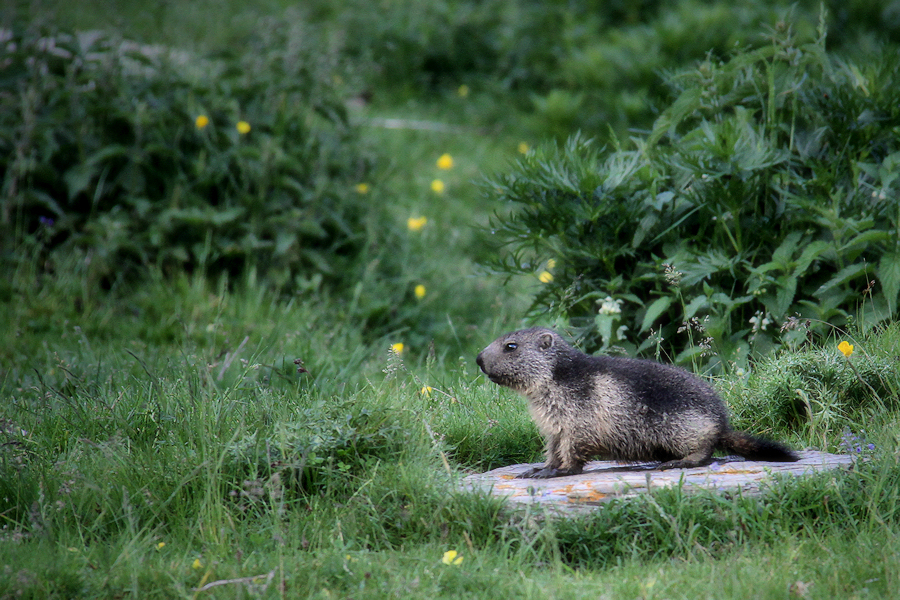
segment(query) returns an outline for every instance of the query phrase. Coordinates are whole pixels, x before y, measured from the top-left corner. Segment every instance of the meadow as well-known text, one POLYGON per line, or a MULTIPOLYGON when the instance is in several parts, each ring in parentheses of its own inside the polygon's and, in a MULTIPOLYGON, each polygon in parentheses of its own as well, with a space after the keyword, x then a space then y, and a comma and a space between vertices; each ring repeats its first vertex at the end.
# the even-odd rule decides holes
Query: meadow
MULTIPOLYGON (((851 11, 757 1, 740 10, 718 3, 577 3, 549 8, 541 3, 311 3, 298 9, 278 1, 160 4, 150 11, 124 0, 90 0, 91 11, 63 2, 18 3, 1 17, 16 41, 3 65, 0 149, 3 176, 0 389, 0 598, 777 598, 894 597, 900 589, 900 337, 889 258, 896 252, 898 215, 892 135, 899 127, 890 93, 873 87, 897 75, 896 28, 888 2, 851 3, 851 11), (542 444, 521 398, 485 380, 474 363, 477 352, 502 332, 536 323, 562 328, 589 350, 628 352, 678 362, 715 382, 737 426, 803 448, 854 454, 854 468, 797 479, 775 479, 759 496, 665 490, 563 520, 458 489, 460 477, 499 466, 540 460, 542 444), (594 261, 596 232, 552 222, 534 197, 595 198, 595 174, 608 158, 640 147, 654 136, 662 149, 630 172, 654 192, 691 189, 678 170, 688 163, 664 148, 684 144, 729 193, 779 199, 742 224, 757 228, 780 207, 786 223, 781 254, 741 248, 738 261, 707 271, 688 261, 680 282, 663 281, 664 252, 725 234, 640 222, 658 246, 617 245, 629 267, 620 281, 596 271, 579 279, 570 266, 594 261), (773 91, 785 81, 799 89, 807 78, 727 68, 732 51, 742 67, 778 62, 765 49, 776 40, 794 68, 829 52, 830 98, 867 119, 849 122, 836 109, 810 118, 773 91), (729 116, 766 115, 765 127, 741 129, 696 117, 680 93, 702 60, 721 65, 704 83, 729 116), (725 172, 716 127, 754 140, 741 169, 725 172), (790 212, 802 194, 826 208, 806 222, 790 212), (836 158, 824 153, 837 144, 810 127, 849 136, 836 158), (583 153, 565 139, 579 130, 597 142, 583 153), (680 72, 671 92, 664 91, 665 72, 680 72), (763 98, 760 112, 742 107, 747 98, 763 98), (815 237, 814 224, 828 230, 830 246, 815 237), (854 51, 879 53, 865 67, 854 51), (105 28, 107 33, 87 38, 72 33, 105 28), (708 314, 720 328, 696 326, 708 314), (675 319, 663 335, 655 320, 675 319), (741 39, 735 20, 754 33, 741 39), (610 337, 624 323, 630 336, 610 337), (842 192, 822 196, 826 182, 842 192), (538 219, 515 220, 530 209, 538 219)), ((575 223, 589 210, 574 201, 558 213, 575 223)))

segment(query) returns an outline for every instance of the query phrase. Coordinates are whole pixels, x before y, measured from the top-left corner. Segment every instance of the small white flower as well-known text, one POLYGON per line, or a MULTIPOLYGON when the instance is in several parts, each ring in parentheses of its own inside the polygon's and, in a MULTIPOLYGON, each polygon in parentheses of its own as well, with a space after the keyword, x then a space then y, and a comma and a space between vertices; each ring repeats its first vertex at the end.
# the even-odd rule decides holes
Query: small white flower
POLYGON ((603 301, 599 309, 599 314, 607 315, 620 314, 621 312, 621 300, 614 300, 612 297, 608 296, 603 301))
POLYGON ((750 325, 751 324, 753 332, 764 331, 772 322, 769 317, 768 313, 765 314, 758 310, 749 320, 750 325))

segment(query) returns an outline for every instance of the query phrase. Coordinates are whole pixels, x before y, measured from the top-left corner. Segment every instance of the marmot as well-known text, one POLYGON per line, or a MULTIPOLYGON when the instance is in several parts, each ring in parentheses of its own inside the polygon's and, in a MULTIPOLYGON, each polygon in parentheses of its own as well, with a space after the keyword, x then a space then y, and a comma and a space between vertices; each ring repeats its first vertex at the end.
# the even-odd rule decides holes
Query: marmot
POLYGON ((570 346, 557 332, 543 328, 531 328, 510 333, 498 338, 478 355, 476 363, 492 381, 521 393, 528 399, 530 412, 546 441, 546 464, 518 476, 522 478, 543 478, 579 474, 587 461, 594 456, 625 462, 660 462, 658 469, 687 468, 709 465, 715 449, 730 451, 753 460, 784 462, 796 461, 800 458, 783 445, 731 429, 724 404, 711 385, 683 369, 648 360, 587 355, 570 346))

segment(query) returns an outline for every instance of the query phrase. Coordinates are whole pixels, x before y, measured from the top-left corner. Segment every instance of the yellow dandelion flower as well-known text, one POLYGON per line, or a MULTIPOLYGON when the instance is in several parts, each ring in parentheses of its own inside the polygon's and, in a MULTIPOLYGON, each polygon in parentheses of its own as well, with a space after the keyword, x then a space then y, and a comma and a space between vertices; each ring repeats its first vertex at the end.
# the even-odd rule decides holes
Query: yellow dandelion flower
POLYGON ((239 121, 236 125, 236 129, 240 134, 245 135, 251 131, 251 126, 248 122, 244 121, 239 121))
POLYGON ((370 187, 369 184, 365 183, 360 183, 355 186, 355 188, 356 192, 362 195, 366 194, 370 191, 370 187))
POLYGON ((469 95, 470 91, 469 87, 467 85, 463 84, 458 87, 457 93, 460 97, 465 98, 469 95))
POLYGON ((414 294, 416 298, 421 299, 425 297, 426 293, 426 289, 424 285, 420 284, 415 286, 414 290, 414 294))
POLYGON ((195 125, 198 130, 204 129, 209 123, 209 118, 205 115, 198 115, 195 120, 195 125))
POLYGON ((164 542, 158 542, 160 543, 156 544, 156 548, 157 550, 161 550, 167 544, 164 542))
POLYGON ((442 194, 445 188, 445 184, 440 179, 436 179, 432 181, 431 186, 432 191, 438 194, 442 194))
POLYGON ((411 231, 419 231, 426 225, 427 221, 426 217, 422 216, 422 217, 409 218, 407 222, 408 228, 411 231))
POLYGON ((457 550, 449 550, 443 554, 442 559, 442 563, 446 565, 460 565, 463 560, 463 556, 458 554, 457 550))
POLYGON ((404 350, 404 344, 402 343, 396 343, 391 345, 391 351, 396 354, 400 356, 403 352, 404 350))
POLYGON ((528 153, 530 149, 529 144, 523 141, 518 144, 518 152, 522 154, 526 154, 528 153))
POLYGON ((448 170, 452 168, 454 163, 451 155, 446 153, 439 157, 436 164, 438 168, 444 170, 448 170))
POLYGON ((198 570, 202 568, 203 567, 202 563, 199 558, 195 558, 191 566, 192 566, 193 569, 198 570))
POLYGON ((538 278, 541 282, 546 284, 552 282, 554 278, 552 274, 548 271, 544 271, 539 274, 538 278))
POLYGON ((426 385, 421 388, 420 393, 421 395, 426 396, 430 396, 433 390, 433 388, 429 386, 426 385))
POLYGON ((849 358, 854 352, 854 346, 846 341, 839 342, 838 348, 839 351, 844 354, 844 356, 849 358))

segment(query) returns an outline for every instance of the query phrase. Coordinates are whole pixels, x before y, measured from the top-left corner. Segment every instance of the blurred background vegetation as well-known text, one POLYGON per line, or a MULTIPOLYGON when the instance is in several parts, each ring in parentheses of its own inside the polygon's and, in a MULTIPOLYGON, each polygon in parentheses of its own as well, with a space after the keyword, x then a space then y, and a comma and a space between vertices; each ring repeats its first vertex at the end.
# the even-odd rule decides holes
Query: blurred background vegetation
POLYGON ((337 316, 358 322, 366 340, 399 335, 423 357, 429 343, 457 354, 466 344, 464 330, 487 328, 498 297, 519 318, 529 295, 532 314, 572 331, 587 348, 653 355, 700 367, 749 366, 749 358, 847 324, 856 316, 875 324, 895 315, 898 294, 895 169, 898 116, 895 76, 900 14, 897 2, 755 2, 741 7, 705 2, 357 2, 155 3, 151 8, 126 1, 15 2, 2 13, 5 51, 0 89, 0 173, 3 179, 2 250, 4 269, 30 275, 4 279, 3 298, 19 298, 26 278, 82 271, 87 295, 122 292, 151 272, 251 279, 287 297, 327 297, 337 316), (435 158, 458 147, 456 166, 449 174, 435 167, 435 158), (518 276, 505 297, 489 271, 518 276), (419 233, 407 229, 407 218, 431 218, 419 233), (680 287, 665 283, 664 267, 683 275, 680 287), (439 195, 429 185, 443 176, 452 185, 439 195), (533 285, 545 269, 553 281, 533 285), (741 239, 744 230, 767 235, 741 239))
POLYGON ((898 296, 900 292, 900 0, 706 2, 698 0, 439 1, 9 0, 0 17, 0 424, 0 597, 193 597, 203 583, 278 571, 279 587, 245 589, 248 595, 455 597, 592 597, 600 587, 615 597, 747 597, 746 580, 762 595, 820 597, 894 593, 898 568, 898 296), (452 480, 461 473, 540 459, 541 441, 520 399, 479 377, 473 356, 499 333, 535 322, 561 328, 584 348, 674 361, 714 378, 739 426, 804 447, 864 455, 854 471, 774 483, 767 498, 663 493, 559 524, 508 511, 493 498, 457 493, 452 480), (452 547, 465 555, 464 569, 441 569, 440 555, 452 547), (836 351, 838 339, 855 345, 849 355, 836 351))

